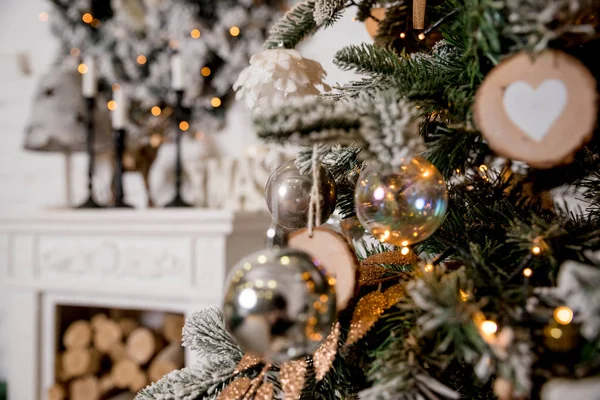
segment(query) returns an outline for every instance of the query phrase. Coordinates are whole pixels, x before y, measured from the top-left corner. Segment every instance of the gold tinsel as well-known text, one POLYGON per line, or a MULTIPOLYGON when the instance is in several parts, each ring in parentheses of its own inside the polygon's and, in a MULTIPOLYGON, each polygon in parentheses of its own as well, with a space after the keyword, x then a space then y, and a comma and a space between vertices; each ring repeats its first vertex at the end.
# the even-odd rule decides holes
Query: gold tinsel
POLYGON ((217 400, 236 400, 241 399, 251 386, 251 380, 246 377, 238 377, 227 386, 223 389, 217 398, 217 400))
POLYGON ((359 268, 359 278, 358 282, 360 286, 366 286, 375 285, 389 280, 398 279, 398 275, 393 274, 394 271, 390 271, 390 270, 380 265, 363 265, 361 264, 359 268))
POLYGON ((353 314, 348 335, 346 342, 346 345, 351 345, 359 341, 377 321, 387 306, 388 302, 386 296, 380 292, 376 291, 368 294, 359 300, 353 314))
POLYGON ((290 361, 281 365, 280 370, 280 380, 284 395, 284 400, 299 400, 304 385, 307 368, 307 363, 305 359, 290 361))
POLYGON ((239 373, 245 370, 255 366, 257 365, 261 362, 261 358, 256 356, 249 353, 246 353, 237 365, 235 369, 234 373, 239 373))
POLYGON ((274 388, 272 383, 268 382, 264 382, 258 389, 254 397, 254 400, 270 400, 273 398, 274 388))
POLYGON ((323 379, 331 367, 336 356, 338 347, 338 342, 340 334, 340 325, 337 321, 332 328, 330 333, 325 340, 314 353, 313 358, 314 366, 316 374, 316 380, 319 381, 323 379))
POLYGON ((385 290, 384 295, 387 300, 387 308, 394 306, 399 301, 403 298, 406 292, 405 291, 404 284, 399 284, 392 286, 385 290))

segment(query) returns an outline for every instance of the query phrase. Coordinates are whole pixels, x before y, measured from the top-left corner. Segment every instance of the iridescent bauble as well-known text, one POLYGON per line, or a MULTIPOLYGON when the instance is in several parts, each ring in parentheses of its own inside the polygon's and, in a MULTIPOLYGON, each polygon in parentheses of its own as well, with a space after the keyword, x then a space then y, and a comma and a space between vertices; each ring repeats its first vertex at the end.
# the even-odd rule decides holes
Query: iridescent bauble
POLYGON ((365 234, 365 229, 361 224, 357 217, 353 216, 354 217, 345 218, 341 220, 340 225, 342 233, 351 244, 354 240, 358 240, 362 238, 365 234))
POLYGON ((357 216, 365 229, 382 242, 405 246, 422 241, 432 235, 442 222, 446 213, 448 202, 447 190, 443 177, 434 165, 422 157, 416 157, 407 160, 398 167, 391 167, 371 162, 361 173, 355 191, 355 203, 357 216))
MULTIPOLYGON (((296 230, 307 226, 310 206, 310 195, 313 181, 312 174, 302 175, 296 167, 293 161, 288 161, 275 170, 270 176, 265 187, 265 197, 269 211, 273 219, 282 226, 289 229, 296 230)), ((336 207, 336 188, 334 179, 324 168, 320 167, 320 182, 319 189, 321 201, 321 222, 325 223, 336 207)))
POLYGON ((334 286, 335 281, 327 276, 319 266, 317 261, 302 251, 286 248, 259 251, 241 260, 229 274, 224 300, 223 309, 227 328, 243 349, 270 362, 280 363, 312 354, 327 336, 336 318, 336 298, 334 286))

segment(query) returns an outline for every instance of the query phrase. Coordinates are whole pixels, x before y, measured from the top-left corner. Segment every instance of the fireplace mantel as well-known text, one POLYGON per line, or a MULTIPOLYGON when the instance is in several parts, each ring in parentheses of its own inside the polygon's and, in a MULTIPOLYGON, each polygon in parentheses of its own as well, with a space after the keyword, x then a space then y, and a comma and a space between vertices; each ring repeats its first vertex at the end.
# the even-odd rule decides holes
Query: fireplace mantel
POLYGON ((0 292, 5 293, 8 344, 6 348, 9 384, 9 399, 14 400, 33 400, 43 398, 44 390, 54 379, 55 310, 58 305, 71 305, 137 308, 189 313, 206 306, 219 304, 227 268, 245 255, 263 246, 269 218, 263 214, 235 214, 228 211, 199 209, 123 210, 56 210, 24 215, 0 215, 0 292))

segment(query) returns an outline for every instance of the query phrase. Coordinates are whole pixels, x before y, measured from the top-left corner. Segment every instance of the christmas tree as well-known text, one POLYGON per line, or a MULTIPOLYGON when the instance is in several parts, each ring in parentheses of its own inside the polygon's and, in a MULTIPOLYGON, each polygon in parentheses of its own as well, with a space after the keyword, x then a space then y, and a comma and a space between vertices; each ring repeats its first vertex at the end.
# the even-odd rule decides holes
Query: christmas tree
MULTIPOLYGON (((294 304, 293 293, 278 293, 283 281, 276 278, 294 263, 305 265, 300 251, 272 250, 242 260, 228 281, 223 310, 207 309, 190 318, 184 331, 184 344, 199 354, 197 364, 171 374, 139 393, 138 399, 263 399, 274 398, 297 399, 476 399, 557 398, 596 399, 600 396, 600 271, 596 253, 600 248, 600 151, 597 132, 598 29, 600 2, 593 0, 473 0, 387 1, 305 0, 294 7, 273 27, 262 53, 255 55, 238 82, 240 97, 253 107, 256 132, 266 141, 302 146, 294 165, 284 165, 267 184, 267 199, 275 221, 291 231, 309 223, 305 252, 319 251, 314 235, 327 235, 322 228, 312 228, 329 217, 332 192, 342 219, 341 226, 360 260, 355 281, 351 262, 341 249, 335 256, 338 264, 322 261, 327 272, 336 274, 337 320, 331 310, 331 288, 317 275, 306 273, 306 304, 298 316, 276 321, 265 336, 251 337, 241 330, 250 319, 265 317, 255 305, 294 304), (333 57, 337 66, 357 72, 365 77, 321 95, 323 70, 293 50, 302 39, 335 23, 343 13, 354 9, 358 20, 377 24, 375 43, 344 47, 333 57), (294 197, 277 185, 292 174, 297 183, 306 177, 311 183, 294 197), (304 341, 294 338, 296 346, 276 346, 294 342, 285 336, 294 324, 303 324, 304 341), (308 216, 288 209, 310 198, 308 216), (255 270, 264 272, 265 282, 247 279, 255 270)), ((289 234, 289 246, 298 248, 305 230, 289 234)))

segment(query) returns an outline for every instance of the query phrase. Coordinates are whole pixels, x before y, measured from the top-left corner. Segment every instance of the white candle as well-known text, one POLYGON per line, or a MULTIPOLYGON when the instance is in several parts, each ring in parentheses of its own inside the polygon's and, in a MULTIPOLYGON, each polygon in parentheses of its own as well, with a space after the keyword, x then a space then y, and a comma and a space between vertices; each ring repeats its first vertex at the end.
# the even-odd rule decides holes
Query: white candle
POLYGON ((112 113, 112 123, 113 129, 124 129, 127 118, 127 113, 128 109, 127 98, 123 89, 122 88, 113 92, 113 99, 117 104, 116 109, 112 113))
POLYGON ((82 81, 82 93, 85 98, 95 98, 97 91, 97 85, 96 74, 95 59, 91 56, 86 56, 84 59, 84 63, 87 67, 87 73, 83 74, 82 81))
POLYGON ((184 90, 183 77, 183 62, 180 53, 175 53, 171 59, 171 85, 174 90, 184 90))

